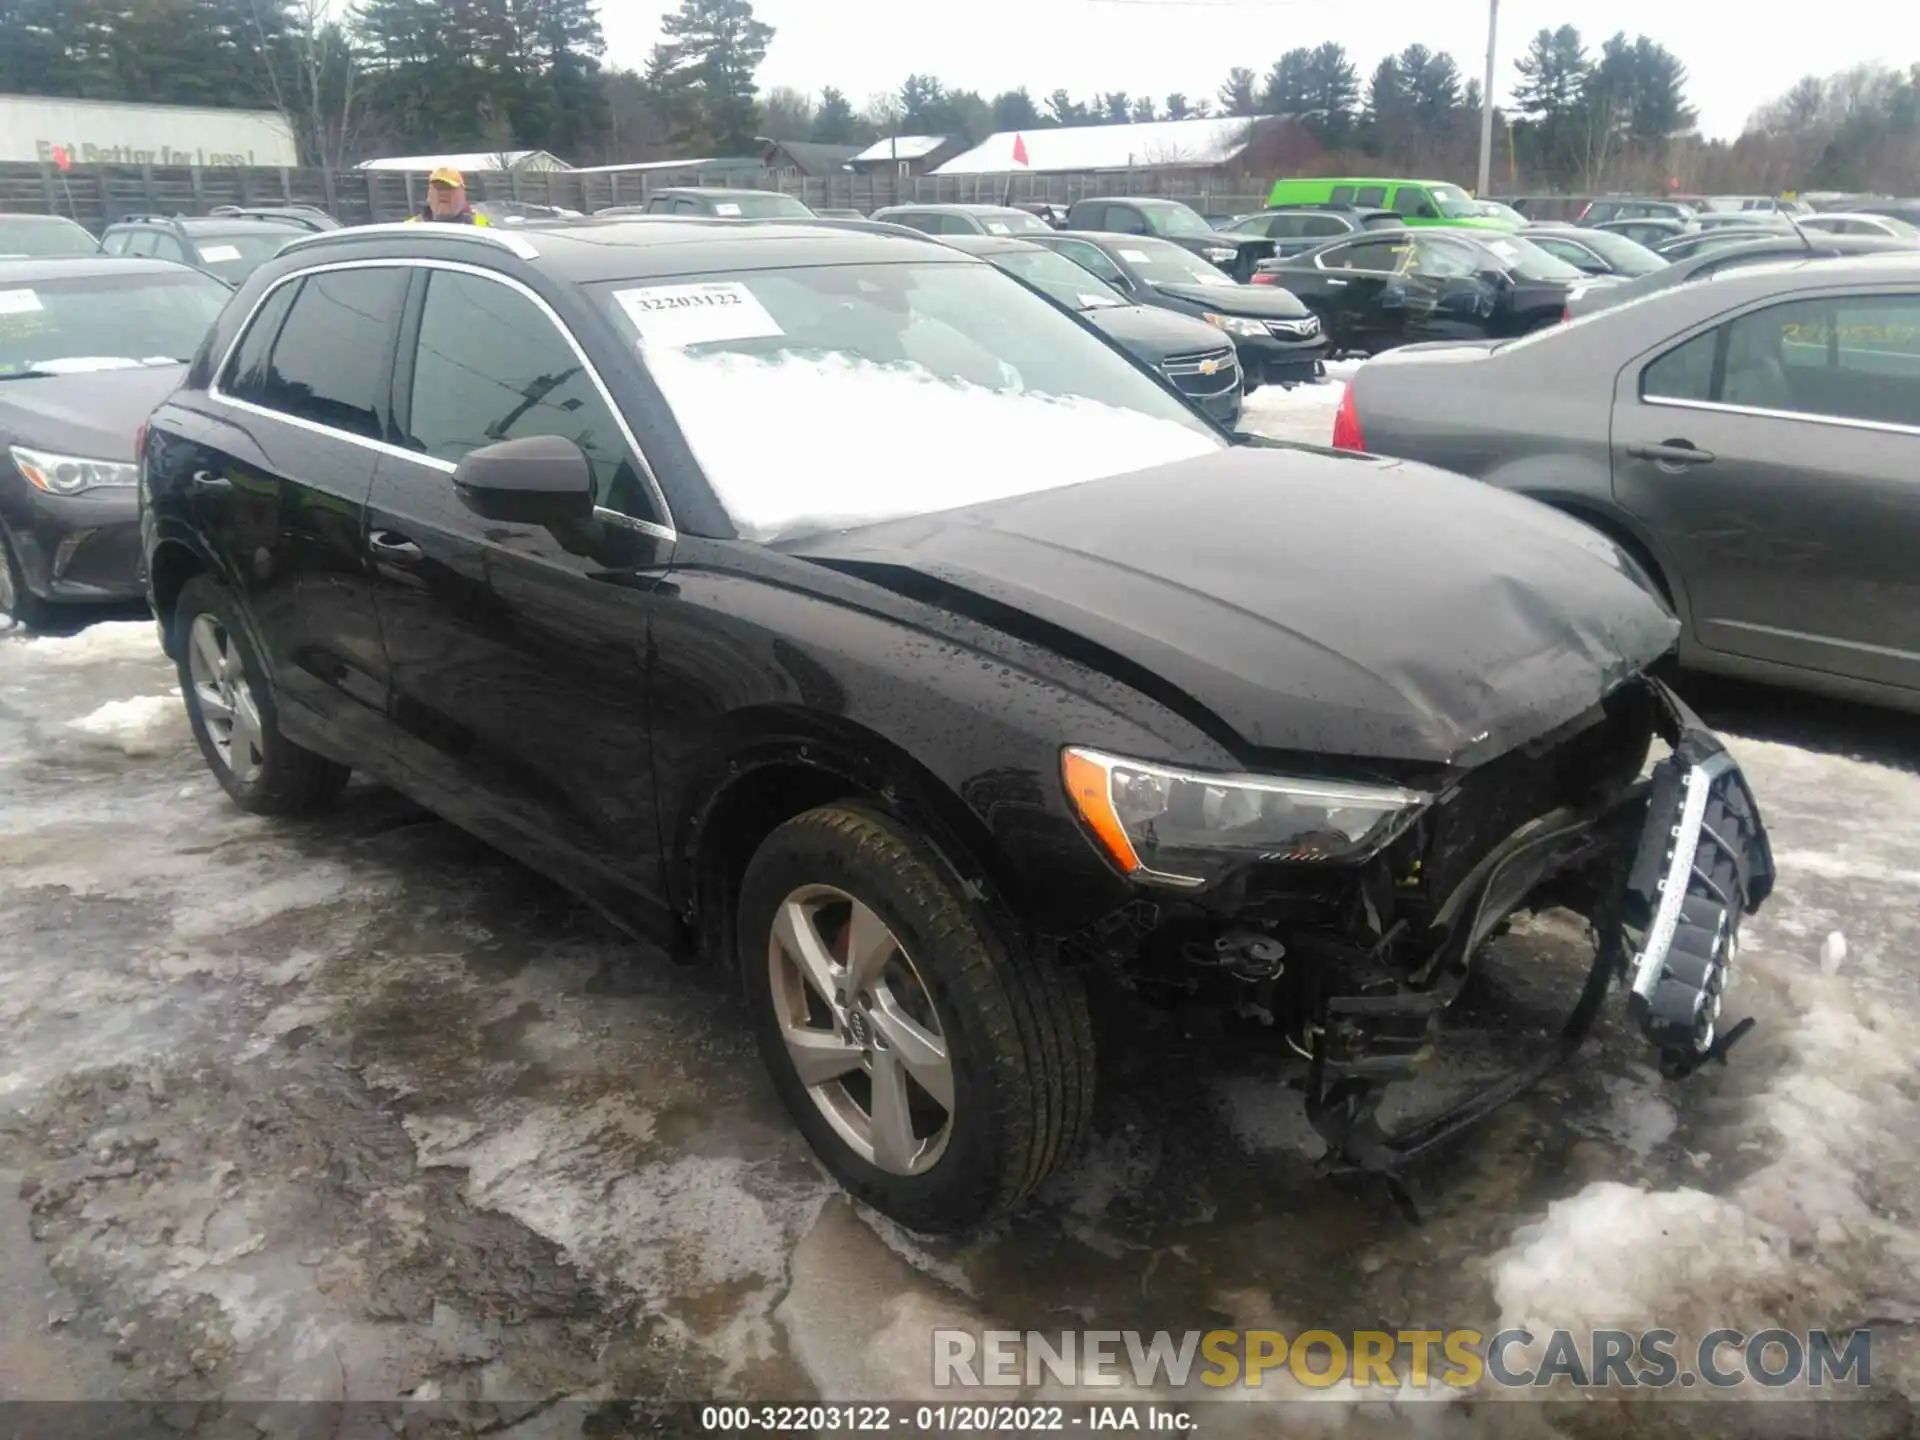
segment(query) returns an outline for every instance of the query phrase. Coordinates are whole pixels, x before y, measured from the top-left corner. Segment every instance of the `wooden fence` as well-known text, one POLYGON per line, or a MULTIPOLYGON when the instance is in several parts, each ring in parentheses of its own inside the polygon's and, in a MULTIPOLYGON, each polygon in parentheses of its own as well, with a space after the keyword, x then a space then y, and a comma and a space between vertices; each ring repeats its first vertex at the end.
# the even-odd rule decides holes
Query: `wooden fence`
MULTIPOLYGON (((63 172, 48 164, 0 163, 0 213, 53 213, 70 217, 97 233, 105 225, 132 214, 204 214, 219 205, 320 205, 347 225, 404 219, 424 206, 425 176, 382 171, 262 168, 77 167, 63 172)), ((1068 202, 1085 196, 1116 193, 1176 196, 1207 212, 1243 213, 1261 208, 1267 187, 1258 179, 1201 171, 1140 171, 1035 175, 946 177, 842 174, 828 177, 761 178, 755 186, 794 195, 815 208, 853 208, 865 212, 904 201, 1004 203, 1013 199, 1068 202)), ((642 203, 653 188, 703 181, 695 172, 590 173, 555 171, 469 174, 469 194, 475 201, 514 201, 591 212, 610 206, 642 203)))

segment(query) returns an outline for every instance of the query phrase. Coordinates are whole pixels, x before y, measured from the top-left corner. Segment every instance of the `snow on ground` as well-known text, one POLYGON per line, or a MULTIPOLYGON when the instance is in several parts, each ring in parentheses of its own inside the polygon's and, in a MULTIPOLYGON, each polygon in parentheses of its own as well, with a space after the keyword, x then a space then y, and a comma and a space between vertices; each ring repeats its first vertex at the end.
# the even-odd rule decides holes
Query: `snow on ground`
POLYGON ((1325 445, 1331 441, 1333 423, 1348 382, 1363 361, 1346 360, 1329 363, 1326 381, 1284 389, 1279 386, 1264 386, 1245 398, 1241 428, 1271 438, 1325 445))
MULTIPOLYGON (((119 1390, 137 1398, 402 1396, 513 1400, 615 1394, 931 1399, 928 1328, 1466 1327, 1876 1325, 1875 1387, 1912 1396, 1920 1298, 1920 1092, 1915 1069, 1920 792, 1909 728, 1893 717, 1750 697, 1717 702, 1772 826, 1780 892, 1748 930, 1728 1014, 1761 1020, 1730 1062, 1679 1084, 1660 1081, 1616 1002, 1581 1062, 1500 1113, 1425 1180, 1426 1224, 1408 1226, 1383 1195, 1316 1177, 1317 1144, 1278 1060, 1169 1023, 1120 1045, 1090 1153, 1022 1215, 959 1243, 909 1237, 840 1198, 803 1151, 767 1087, 723 983, 636 953, 563 894, 385 793, 356 786, 332 814, 296 825, 240 815, 204 773, 148 625, 106 623, 64 640, 0 636, 0 1135, 0 1222, 36 1243, 1 1244, 0 1332, 6 1395, 119 1390)), ((1502 1060, 1513 1032, 1551 1026, 1581 963, 1578 928, 1551 914, 1520 924, 1488 953, 1490 999, 1475 1002, 1423 1093, 1436 1097, 1502 1060)), ((1307 1400, 1287 1434, 1595 1434, 1526 1405, 1387 1404, 1346 1386, 1313 1391, 1286 1377, 1253 1398, 1307 1400)), ((1336 385, 1254 398, 1264 424, 1317 424, 1338 402, 1336 385)), ((1257 1403, 1209 1412, 1213 1435, 1274 1434, 1272 1412, 1257 1403)))

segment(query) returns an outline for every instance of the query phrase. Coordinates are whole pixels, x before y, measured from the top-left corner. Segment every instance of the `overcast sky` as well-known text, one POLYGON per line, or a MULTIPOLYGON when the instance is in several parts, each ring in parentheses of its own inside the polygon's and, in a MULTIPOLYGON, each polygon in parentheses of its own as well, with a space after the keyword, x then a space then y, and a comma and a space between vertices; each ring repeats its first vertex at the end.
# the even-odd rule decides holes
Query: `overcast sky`
MULTIPOLYGON (((1487 0, 755 0, 756 13, 777 32, 760 77, 762 86, 789 85, 806 90, 837 84, 861 107, 873 92, 895 88, 912 71, 931 71, 952 87, 976 89, 986 96, 1025 84, 1037 99, 1062 86, 1082 100, 1095 90, 1212 97, 1233 64, 1263 70, 1286 49, 1333 40, 1345 45, 1364 78, 1381 55, 1415 42, 1452 53, 1468 76, 1484 73, 1487 0)), ((1689 97, 1708 136, 1735 136, 1753 110, 1807 73, 1824 75, 1870 59, 1901 66, 1920 59, 1920 6, 1901 0, 1823 0, 1818 5, 1746 4, 1716 0, 1502 0, 1497 84, 1503 100, 1528 40, 1540 27, 1575 24, 1593 47, 1617 30, 1647 34, 1676 53, 1690 69, 1689 97)), ((611 62, 638 68, 658 36, 659 17, 679 7, 667 0, 600 0, 611 62)))

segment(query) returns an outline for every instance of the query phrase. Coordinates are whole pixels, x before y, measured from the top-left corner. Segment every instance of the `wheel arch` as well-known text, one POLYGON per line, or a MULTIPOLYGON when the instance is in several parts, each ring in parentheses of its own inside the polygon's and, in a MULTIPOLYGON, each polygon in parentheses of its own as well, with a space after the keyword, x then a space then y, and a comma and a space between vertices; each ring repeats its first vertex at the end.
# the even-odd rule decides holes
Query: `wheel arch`
POLYGON ((946 864, 973 899, 988 906, 1004 922, 1016 923, 1024 907, 1015 870, 981 817, 954 788, 887 737, 845 718, 779 706, 728 717, 747 731, 682 792, 698 799, 669 824, 670 882, 680 920, 696 952, 730 962, 741 879, 758 845, 780 824, 820 805, 848 802, 870 805, 912 826, 946 864))
POLYGON ((175 612, 180 594, 195 576, 215 573, 204 557, 190 544, 175 538, 162 538, 153 548, 148 559, 150 601, 160 630, 163 649, 169 658, 178 659, 178 639, 175 627, 175 612))

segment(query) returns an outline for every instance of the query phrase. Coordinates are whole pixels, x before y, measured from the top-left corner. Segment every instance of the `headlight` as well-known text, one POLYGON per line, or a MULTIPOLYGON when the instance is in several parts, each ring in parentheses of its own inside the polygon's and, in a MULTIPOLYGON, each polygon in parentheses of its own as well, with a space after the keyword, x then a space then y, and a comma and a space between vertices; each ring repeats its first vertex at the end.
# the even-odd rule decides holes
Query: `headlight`
POLYGON ((1217 264, 1232 262, 1237 257, 1238 251, 1228 248, 1209 248, 1202 252, 1204 258, 1217 264))
POLYGON ((45 492, 62 495, 71 495, 98 488, 131 488, 138 484, 138 472, 135 464, 47 453, 12 445, 10 452, 15 465, 30 483, 45 492))
POLYGON ((1372 857, 1406 830, 1431 797, 1395 787, 1251 775, 1228 775, 1182 770, 1073 747, 1063 752, 1063 779, 1071 803, 1115 864, 1130 877, 1150 883, 1187 887, 1202 886, 1234 864, 1253 860, 1299 863, 1354 861, 1372 857))
POLYGON ((1247 318, 1226 316, 1210 312, 1203 315, 1203 319, 1230 334, 1244 336, 1263 336, 1268 332, 1263 322, 1247 318))

